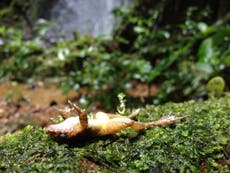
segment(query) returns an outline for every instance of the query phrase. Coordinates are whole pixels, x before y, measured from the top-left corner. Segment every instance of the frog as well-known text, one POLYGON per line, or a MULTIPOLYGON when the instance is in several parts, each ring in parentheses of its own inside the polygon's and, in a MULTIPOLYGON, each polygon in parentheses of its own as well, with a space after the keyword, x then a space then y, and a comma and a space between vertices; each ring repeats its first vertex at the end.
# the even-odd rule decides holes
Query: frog
POLYGON ((63 117, 64 121, 59 123, 49 125, 45 129, 46 133, 50 135, 55 138, 63 137, 63 136, 67 139, 81 139, 91 137, 102 137, 115 134, 127 128, 130 128, 134 130, 138 131, 150 128, 156 126, 164 126, 174 124, 179 120, 180 120, 185 118, 189 116, 184 116, 178 117, 170 115, 171 116, 164 116, 159 119, 155 121, 145 122, 141 122, 137 121, 137 115, 140 113, 141 109, 135 109, 132 113, 127 116, 99 111, 94 114, 91 117, 88 115, 86 110, 82 109, 78 106, 70 101, 68 101, 70 107, 63 109, 56 109, 62 117, 63 117))

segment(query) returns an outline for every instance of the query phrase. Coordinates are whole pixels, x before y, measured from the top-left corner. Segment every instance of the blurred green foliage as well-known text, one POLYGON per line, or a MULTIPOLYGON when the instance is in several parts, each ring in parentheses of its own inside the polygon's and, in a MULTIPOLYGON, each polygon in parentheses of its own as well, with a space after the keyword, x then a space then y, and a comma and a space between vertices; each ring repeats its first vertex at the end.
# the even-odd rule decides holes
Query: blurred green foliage
POLYGON ((117 94, 121 92, 125 93, 127 88, 133 87, 133 81, 137 81, 149 85, 154 84, 159 86, 160 90, 156 96, 145 100, 158 104, 169 100, 180 101, 191 99, 191 98, 200 99, 206 98, 208 94, 205 85, 209 79, 215 76, 222 76, 226 82, 227 90, 230 82, 228 73, 230 69, 230 35, 229 16, 215 22, 211 17, 213 13, 212 9, 208 7, 202 9, 198 6, 188 6, 182 10, 181 17, 174 22, 166 21, 164 24, 164 17, 167 12, 167 6, 169 2, 161 0, 156 3, 145 1, 135 1, 131 9, 121 8, 114 10, 114 14, 120 19, 121 23, 108 40, 102 37, 94 38, 87 36, 81 36, 75 33, 74 39, 70 40, 61 40, 53 43, 47 35, 47 31, 50 23, 40 19, 33 27, 33 32, 34 38, 28 40, 23 37, 24 33, 17 29, 3 26, 0 27, 0 78, 3 79, 15 80, 24 82, 33 78, 37 79, 58 78, 61 88, 62 86, 64 93, 72 89, 79 90, 85 87, 89 89, 89 93, 82 96, 82 103, 87 105, 93 102, 100 102, 104 104, 107 109, 113 107, 117 94))
POLYGON ((227 82, 229 78, 226 74, 229 69, 230 53, 230 36, 229 15, 222 19, 210 22, 213 11, 209 7, 201 9, 199 6, 188 6, 181 12, 183 16, 178 16, 180 21, 166 21, 169 23, 165 23, 163 17, 167 12, 167 6, 171 3, 167 1, 158 1, 154 3, 146 0, 147 1, 135 1, 136 3, 131 10, 121 8, 114 10, 115 15, 121 18, 121 24, 115 33, 115 37, 120 45, 120 47, 125 47, 124 52, 132 52, 150 62, 153 68, 145 82, 149 82, 160 83, 161 85, 157 98, 154 98, 154 103, 158 103, 169 100, 181 101, 190 98, 201 98, 207 95, 204 84, 211 78, 217 75, 223 76, 227 82))
MULTIPOLYGON (((45 45, 45 35, 38 34, 37 37, 32 40, 24 40, 20 31, 14 28, 7 28, 3 26, 0 29, 0 37, 2 41, 0 52, 3 58, 0 61, 0 79, 4 79, 22 81, 27 81, 32 78, 38 79, 53 78, 58 77, 64 92, 66 92, 72 89, 78 90, 86 86, 90 91, 88 95, 86 95, 87 99, 93 101, 103 101, 103 102, 107 108, 111 106, 112 101, 116 100, 116 95, 124 90, 126 86, 133 80, 140 80, 144 82, 148 77, 148 75, 152 68, 149 62, 144 60, 133 54, 123 54, 117 50, 116 43, 111 40, 94 39, 89 36, 76 36, 76 38, 72 40, 66 40, 55 43, 55 45, 45 45), (91 93, 96 92, 96 94, 91 93)), ((37 33, 44 33, 38 30, 37 33)))
POLYGON ((43 9, 45 6, 45 4, 48 4, 47 1, 43 0, 28 0, 30 1, 24 0, 2 0, 0 6, 0 25, 2 25, 18 27, 22 28, 23 26, 32 29, 34 25, 36 22, 37 17, 41 15, 40 13, 44 13, 47 12, 43 9))
POLYGON ((225 93, 225 97, 217 99, 212 99, 202 102, 189 101, 184 103, 170 103, 160 106, 149 105, 144 108, 138 119, 143 122, 153 121, 163 116, 171 114, 178 116, 183 116, 188 115, 190 116, 175 125, 164 127, 157 127, 137 132, 130 129, 126 129, 115 135, 108 137, 86 141, 78 141, 70 145, 58 143, 45 133, 44 130, 27 126, 25 129, 14 134, 7 134, 0 137, 0 153, 1 157, 0 164, 0 172, 85 172, 89 171, 104 172, 220 172, 225 173, 229 172, 230 160, 230 120, 229 116, 230 108, 230 98, 229 93, 225 93))

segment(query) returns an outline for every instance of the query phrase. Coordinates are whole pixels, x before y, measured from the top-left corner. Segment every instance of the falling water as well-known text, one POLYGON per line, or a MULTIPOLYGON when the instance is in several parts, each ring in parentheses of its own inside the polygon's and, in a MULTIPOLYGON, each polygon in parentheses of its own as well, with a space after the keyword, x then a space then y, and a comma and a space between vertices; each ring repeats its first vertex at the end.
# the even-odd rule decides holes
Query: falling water
POLYGON ((64 32, 68 38, 71 38, 74 30, 82 34, 92 34, 93 36, 97 36, 101 34, 106 34, 111 33, 112 29, 113 29, 116 22, 111 12, 116 7, 127 5, 128 6, 133 0, 58 0, 52 8, 50 12, 50 17, 51 21, 57 22, 58 26, 58 31, 64 31, 64 32))

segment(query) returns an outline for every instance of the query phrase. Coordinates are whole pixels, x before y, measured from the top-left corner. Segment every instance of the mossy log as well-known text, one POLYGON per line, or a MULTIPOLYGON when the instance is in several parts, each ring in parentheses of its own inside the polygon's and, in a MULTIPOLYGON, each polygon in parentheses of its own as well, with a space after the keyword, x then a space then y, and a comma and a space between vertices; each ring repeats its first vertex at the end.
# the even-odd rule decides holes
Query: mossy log
POLYGON ((143 113, 139 115, 139 121, 146 122, 158 119, 163 116, 171 114, 178 116, 183 116, 188 115, 191 116, 174 125, 162 127, 155 127, 137 132, 127 129, 115 135, 91 140, 83 142, 79 141, 73 145, 64 144, 56 141, 51 137, 45 133, 44 129, 29 126, 13 134, 8 134, 0 137, 0 153, 1 157, 0 164, 0 172, 85 172, 89 171, 102 172, 229 172, 230 156, 230 97, 228 93, 224 98, 210 100, 202 102, 189 101, 182 103, 170 103, 160 106, 149 105, 145 107, 143 113))

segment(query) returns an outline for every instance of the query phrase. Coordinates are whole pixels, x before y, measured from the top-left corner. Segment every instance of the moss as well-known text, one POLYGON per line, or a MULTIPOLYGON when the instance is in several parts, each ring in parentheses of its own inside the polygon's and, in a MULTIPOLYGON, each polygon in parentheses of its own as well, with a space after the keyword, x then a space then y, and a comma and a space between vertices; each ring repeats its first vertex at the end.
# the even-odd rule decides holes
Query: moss
POLYGON ((0 137, 0 155, 2 156, 0 162, 0 172, 81 172, 85 171, 116 172, 213 172, 230 172, 229 167, 230 161, 229 157, 230 153, 230 95, 224 97, 219 99, 214 99, 203 102, 190 101, 183 103, 168 103, 162 106, 148 105, 139 117, 140 121, 150 121, 171 113, 177 116, 190 115, 190 117, 174 125, 166 127, 157 127, 138 132, 128 129, 121 132, 116 135, 100 139, 96 139, 86 142, 79 142, 74 145, 60 144, 54 140, 41 129, 28 126, 25 129, 14 134, 10 134, 0 137))

